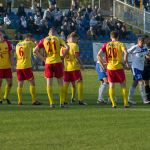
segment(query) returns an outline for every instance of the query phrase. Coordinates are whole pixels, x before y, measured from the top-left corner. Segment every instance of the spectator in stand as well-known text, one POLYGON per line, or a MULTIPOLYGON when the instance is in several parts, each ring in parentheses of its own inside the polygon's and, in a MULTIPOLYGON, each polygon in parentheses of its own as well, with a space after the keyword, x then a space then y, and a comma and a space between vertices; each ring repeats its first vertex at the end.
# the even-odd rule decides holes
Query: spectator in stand
POLYGON ((51 5, 56 5, 56 0, 48 0, 50 6, 51 5))
POLYGON ((12 0, 6 0, 6 6, 7 4, 6 8, 6 12, 9 14, 11 13, 11 10, 12 0))
POLYGON ((42 31, 44 36, 46 36, 49 30, 49 28, 48 21, 43 19, 41 21, 41 31, 42 31))
POLYGON ((0 17, 3 17, 5 15, 5 11, 4 7, 2 3, 0 3, 0 17))
POLYGON ((24 16, 21 16, 20 21, 20 31, 22 32, 26 32, 27 30, 27 22, 24 16))
POLYGON ((87 31, 87 36, 88 40, 97 40, 98 38, 96 35, 95 31, 94 31, 93 27, 89 27, 91 28, 87 31))
POLYGON ((4 18, 4 25, 8 26, 6 27, 11 27, 11 22, 8 16, 8 14, 6 14, 6 16, 4 18))
POLYGON ((40 5, 40 3, 36 3, 34 10, 34 13, 38 13, 36 12, 40 13, 41 17, 43 15, 42 8, 40 5))
POLYGON ((19 8, 18 9, 17 14, 20 18, 22 16, 26 17, 26 14, 25 9, 23 4, 20 4, 19 8))
POLYGON ((90 27, 96 27, 97 23, 97 22, 94 16, 90 19, 90 27))
POLYGON ((53 12, 51 5, 49 5, 49 8, 44 11, 43 19, 45 20, 45 19, 49 21, 52 19, 52 10, 53 12))
POLYGON ((66 37, 63 31, 61 31, 60 36, 60 38, 64 40, 65 41, 66 41, 66 37))
POLYGON ((34 18, 31 16, 30 16, 27 22, 28 29, 30 33, 35 33, 35 29, 36 27, 34 22, 34 18))

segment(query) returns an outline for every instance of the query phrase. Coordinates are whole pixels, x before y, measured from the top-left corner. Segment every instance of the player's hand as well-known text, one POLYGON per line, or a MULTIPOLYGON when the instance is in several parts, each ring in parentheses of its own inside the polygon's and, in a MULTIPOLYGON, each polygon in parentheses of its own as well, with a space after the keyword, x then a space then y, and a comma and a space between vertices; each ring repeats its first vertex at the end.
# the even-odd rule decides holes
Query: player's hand
POLYGON ((132 69, 131 68, 130 64, 128 63, 125 64, 125 69, 128 70, 132 69))

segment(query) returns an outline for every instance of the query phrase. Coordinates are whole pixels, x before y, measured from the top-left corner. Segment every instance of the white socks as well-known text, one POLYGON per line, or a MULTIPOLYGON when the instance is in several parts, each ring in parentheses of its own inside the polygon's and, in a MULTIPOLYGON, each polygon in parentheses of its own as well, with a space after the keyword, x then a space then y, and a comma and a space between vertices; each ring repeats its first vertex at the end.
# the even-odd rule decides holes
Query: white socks
POLYGON ((108 88, 108 84, 106 83, 104 83, 100 85, 99 89, 98 100, 104 100, 104 94, 107 88, 108 88))

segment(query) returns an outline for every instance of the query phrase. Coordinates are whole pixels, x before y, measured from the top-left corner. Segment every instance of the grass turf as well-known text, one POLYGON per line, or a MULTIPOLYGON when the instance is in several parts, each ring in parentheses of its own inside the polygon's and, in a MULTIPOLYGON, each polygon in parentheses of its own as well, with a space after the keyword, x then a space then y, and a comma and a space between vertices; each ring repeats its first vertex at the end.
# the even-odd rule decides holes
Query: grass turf
MULTIPOLYGON (((94 70, 84 70, 84 93, 85 101, 89 104, 86 106, 71 105, 66 109, 60 109, 59 105, 57 105, 56 109, 49 109, 45 86, 46 84, 43 74, 44 73, 38 72, 35 73, 38 97, 44 104, 41 106, 36 107, 31 105, 31 99, 29 93, 29 85, 26 81, 24 89, 23 101, 24 105, 20 107, 17 106, 16 85, 17 86, 15 73, 14 76, 14 83, 10 98, 13 104, 11 105, 4 104, 0 106, 0 150, 149 150, 150 148, 150 105, 142 105, 138 90, 137 90, 135 94, 135 98, 138 103, 139 104, 129 109, 125 110, 123 108, 120 86, 116 86, 116 92, 118 103, 118 108, 114 110, 110 105, 96 105, 97 97, 97 93, 99 84, 97 80, 97 76, 94 70)), ((54 80, 54 96, 58 104, 57 83, 54 80)), ((131 74, 127 71, 127 85, 128 87, 132 84, 132 79, 131 74)))

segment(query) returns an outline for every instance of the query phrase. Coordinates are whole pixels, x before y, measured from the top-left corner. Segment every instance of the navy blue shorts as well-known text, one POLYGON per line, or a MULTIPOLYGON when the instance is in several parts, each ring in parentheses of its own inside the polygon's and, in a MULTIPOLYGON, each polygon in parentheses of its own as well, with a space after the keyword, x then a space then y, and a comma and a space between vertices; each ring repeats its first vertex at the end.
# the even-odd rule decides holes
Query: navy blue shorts
POLYGON ((142 74, 143 76, 143 71, 136 68, 132 68, 133 75, 133 79, 137 81, 142 80, 143 80, 142 74))
POLYGON ((107 77, 107 73, 103 70, 99 63, 96 63, 96 69, 98 76, 98 80, 104 80, 102 79, 107 77))

